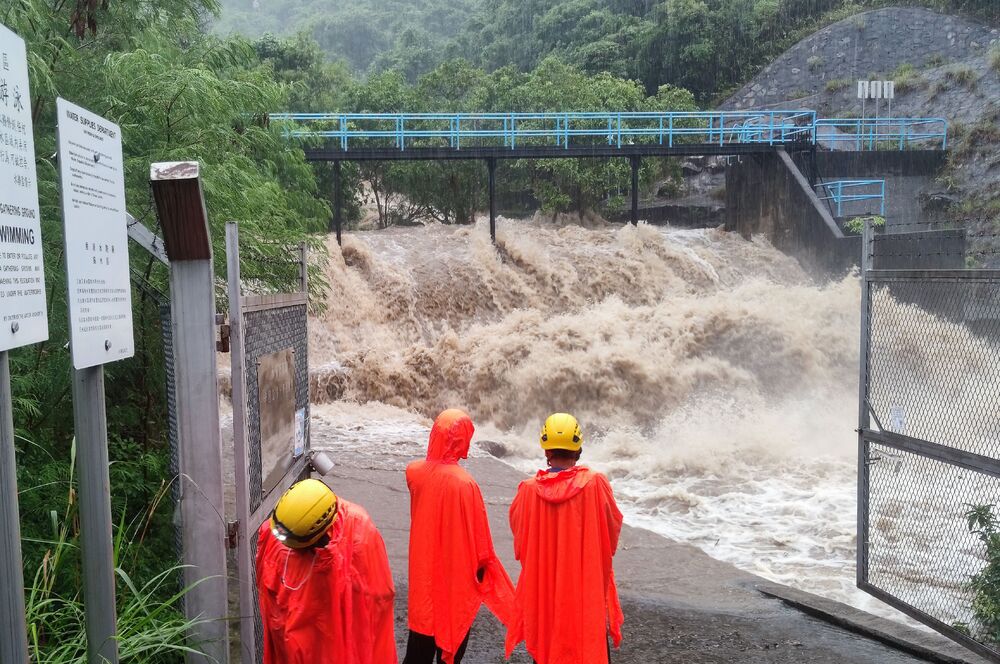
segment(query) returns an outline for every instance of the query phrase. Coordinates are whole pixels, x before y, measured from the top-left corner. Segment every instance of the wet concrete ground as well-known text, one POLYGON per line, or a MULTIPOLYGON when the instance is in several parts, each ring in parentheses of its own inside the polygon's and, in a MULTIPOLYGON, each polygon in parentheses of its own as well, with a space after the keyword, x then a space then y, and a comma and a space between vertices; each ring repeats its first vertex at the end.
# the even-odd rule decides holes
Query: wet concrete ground
MULTIPOLYGON (((868 662, 891 664, 926 661, 808 616, 756 591, 760 578, 713 559, 694 547, 670 541, 643 529, 625 527, 614 564, 625 611, 624 644, 611 658, 616 664, 749 662, 850 664, 868 662)), ((403 470, 409 459, 395 456, 334 452, 337 467, 327 480, 341 496, 366 507, 384 537, 397 586, 397 640, 402 658, 406 636, 405 611, 409 505, 403 470)), ((465 465, 480 483, 489 512, 496 549, 515 580, 519 569, 512 557, 511 535, 507 524, 507 509, 522 475, 494 458, 469 459, 465 465)), ((503 632, 497 621, 484 610, 477 619, 465 661, 469 664, 503 662, 503 632)), ((981 662, 963 649, 936 637, 911 630, 910 636, 946 655, 972 662, 981 662)), ((531 662, 521 645, 510 661, 519 664, 531 662)), ((314 431, 314 445, 323 448, 321 431, 314 431)))

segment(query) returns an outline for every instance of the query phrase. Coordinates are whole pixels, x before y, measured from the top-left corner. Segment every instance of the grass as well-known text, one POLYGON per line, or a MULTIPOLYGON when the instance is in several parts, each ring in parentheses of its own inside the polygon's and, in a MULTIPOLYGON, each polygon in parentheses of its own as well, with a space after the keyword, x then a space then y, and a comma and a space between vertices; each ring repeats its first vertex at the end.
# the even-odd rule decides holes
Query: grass
POLYGON ((851 81, 846 79, 832 79, 826 82, 825 88, 827 92, 834 93, 842 91, 850 87, 851 85, 851 81))
POLYGON ((912 64, 903 63, 890 75, 895 84, 895 91, 902 94, 918 89, 927 87, 927 82, 924 78, 912 64))
POLYGON ((808 58, 806 62, 810 72, 815 72, 823 65, 824 61, 822 57, 817 55, 813 55, 808 58))
POLYGON ((990 65, 995 71, 1000 72, 1000 43, 992 47, 988 53, 988 57, 990 65))
POLYGON ((962 86, 970 90, 975 89, 978 78, 976 74, 972 68, 968 66, 956 66, 945 71, 945 80, 962 86))
POLYGON ((927 67, 938 67, 942 66, 947 63, 947 58, 943 54, 939 53, 935 53, 929 57, 925 63, 927 67))
MULTIPOLYGON (((119 523, 115 535, 114 557, 118 604, 117 639, 120 660, 153 664, 179 664, 187 654, 201 654, 186 636, 199 622, 183 618, 180 604, 190 588, 178 588, 183 566, 172 565, 143 579, 137 578, 136 570, 145 556, 143 541, 157 509, 170 490, 170 485, 165 483, 143 516, 132 524, 119 523)), ((31 660, 36 664, 86 664, 85 608, 81 594, 79 563, 80 554, 76 496, 71 461, 69 487, 64 504, 49 512, 52 529, 51 539, 26 541, 30 546, 44 545, 45 553, 26 588, 26 618, 31 660)))

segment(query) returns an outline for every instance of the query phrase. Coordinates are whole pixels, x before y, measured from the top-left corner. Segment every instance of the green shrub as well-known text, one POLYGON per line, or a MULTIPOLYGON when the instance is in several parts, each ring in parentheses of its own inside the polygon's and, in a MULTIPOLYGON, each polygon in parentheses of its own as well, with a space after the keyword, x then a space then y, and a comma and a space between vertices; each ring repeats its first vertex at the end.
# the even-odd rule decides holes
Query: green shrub
POLYGON ((972 605, 974 615, 985 634, 985 639, 1000 644, 1000 525, 994 512, 995 505, 973 505, 965 514, 969 532, 975 534, 983 544, 986 561, 984 567, 970 578, 969 585, 974 594, 972 605))
POLYGON ((990 65, 995 71, 1000 72, 1000 43, 992 47, 989 52, 988 55, 990 65))
POLYGON ((870 220, 874 228, 880 229, 885 227, 886 221, 884 217, 877 215, 871 215, 867 216, 858 216, 846 221, 844 225, 845 230, 855 234, 862 234, 865 222, 870 220))
POLYGON ((817 55, 812 55, 814 56, 809 57, 806 62, 808 67, 811 72, 815 72, 822 66, 824 62, 823 58, 817 55))

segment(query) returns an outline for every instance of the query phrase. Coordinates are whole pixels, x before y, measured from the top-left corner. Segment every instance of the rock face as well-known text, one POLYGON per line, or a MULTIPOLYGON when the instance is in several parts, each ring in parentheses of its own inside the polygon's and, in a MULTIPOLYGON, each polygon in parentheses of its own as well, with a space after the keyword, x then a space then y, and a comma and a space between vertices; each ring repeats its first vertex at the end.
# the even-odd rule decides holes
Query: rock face
MULTIPOLYGON (((917 8, 889 8, 862 13, 827 26, 795 45, 778 58, 721 107, 730 111, 789 106, 814 109, 825 115, 861 115, 861 103, 856 97, 858 79, 899 80, 898 70, 906 65, 914 68, 917 80, 896 90, 893 115, 917 113, 927 104, 927 95, 912 94, 925 86, 928 90, 951 73, 968 68, 983 87, 981 95, 955 95, 955 99, 945 98, 932 106, 949 110, 946 117, 967 121, 982 115, 988 103, 996 103, 1000 80, 989 64, 988 49, 1000 42, 1000 31, 966 19, 917 8)), ((962 83, 944 87, 965 88, 962 83)))

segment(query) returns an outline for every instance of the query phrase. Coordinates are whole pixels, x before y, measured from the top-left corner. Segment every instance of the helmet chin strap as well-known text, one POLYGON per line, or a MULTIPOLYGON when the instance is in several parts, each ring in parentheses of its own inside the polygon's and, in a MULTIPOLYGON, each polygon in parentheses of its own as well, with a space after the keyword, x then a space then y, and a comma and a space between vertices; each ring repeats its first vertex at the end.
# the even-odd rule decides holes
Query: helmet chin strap
POLYGON ((282 586, 291 591, 298 591, 306 584, 311 577, 316 559, 316 553, 314 548, 308 549, 311 554, 310 559, 310 566, 305 576, 297 586, 289 586, 286 581, 288 562, 292 552, 292 549, 288 549, 286 553, 286 557, 283 571, 281 577, 282 586))

